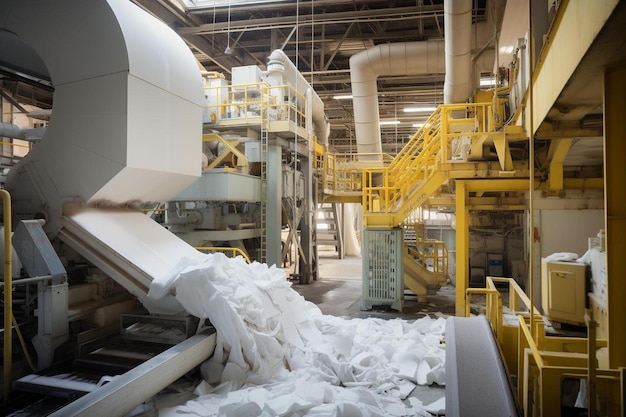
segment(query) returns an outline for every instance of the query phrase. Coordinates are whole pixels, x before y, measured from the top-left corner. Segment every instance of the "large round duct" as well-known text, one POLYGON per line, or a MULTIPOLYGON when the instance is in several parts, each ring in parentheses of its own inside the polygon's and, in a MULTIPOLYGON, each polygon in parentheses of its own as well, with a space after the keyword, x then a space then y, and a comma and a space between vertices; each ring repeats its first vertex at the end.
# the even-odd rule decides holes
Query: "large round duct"
POLYGON ((377 91, 377 78, 382 75, 398 75, 444 73, 444 42, 440 40, 432 41, 386 44, 381 44, 352 56, 350 60, 350 69, 354 110, 355 129, 358 153, 381 153, 382 149, 379 122, 379 113, 377 91))

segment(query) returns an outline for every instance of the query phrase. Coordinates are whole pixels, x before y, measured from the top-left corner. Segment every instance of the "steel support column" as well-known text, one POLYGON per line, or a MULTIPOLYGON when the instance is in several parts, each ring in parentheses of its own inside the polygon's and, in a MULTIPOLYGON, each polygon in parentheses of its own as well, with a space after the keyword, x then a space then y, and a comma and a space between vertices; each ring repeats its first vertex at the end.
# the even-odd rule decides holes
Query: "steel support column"
POLYGON ((626 178, 626 166, 623 159, 626 154, 626 120, 623 113, 626 106, 626 62, 619 66, 607 69, 604 78, 604 165, 605 199, 606 261, 608 323, 608 334, 609 366, 613 368, 626 367, 626 329, 623 320, 626 315, 626 304, 624 300, 626 293, 626 265, 622 258, 626 252, 626 198, 624 194, 624 178, 626 178))
POLYGON ((469 264, 469 215, 467 201, 468 195, 466 189, 466 181, 461 181, 457 180, 455 183, 456 189, 456 293, 455 316, 465 316, 466 309, 465 292, 468 286, 469 264))
POLYGON ((266 236, 267 250, 266 261, 267 265, 272 265, 281 266, 281 221, 282 211, 281 207, 282 189, 282 151, 280 146, 274 145, 269 145, 267 159, 267 198, 266 202, 267 210, 266 236))

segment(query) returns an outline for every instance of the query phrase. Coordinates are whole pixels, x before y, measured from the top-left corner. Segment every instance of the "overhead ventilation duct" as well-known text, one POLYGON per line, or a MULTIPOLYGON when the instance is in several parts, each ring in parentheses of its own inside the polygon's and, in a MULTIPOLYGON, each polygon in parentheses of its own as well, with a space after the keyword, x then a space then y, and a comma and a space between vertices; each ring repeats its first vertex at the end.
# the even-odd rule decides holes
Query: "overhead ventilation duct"
POLYGON ((290 84, 300 94, 305 97, 311 97, 312 101, 311 106, 312 112, 311 117, 313 125, 312 129, 319 142, 327 145, 330 132, 330 126, 326 118, 324 110, 324 104, 318 95, 314 92, 312 88, 283 50, 277 49, 272 52, 268 59, 267 70, 267 77, 271 84, 274 79, 279 84, 290 84))
POLYGON ((473 91, 473 70, 471 57, 472 45, 472 0, 444 0, 445 54, 445 72, 444 95, 444 104, 463 103, 469 98, 473 91))
MULTIPOLYGON (((1 2, 0 7, 0 32, 6 31, 16 35, 39 55, 47 68, 54 86, 54 111, 43 139, 9 174, 6 187, 11 191, 17 213, 54 220, 59 219, 63 200, 79 200, 88 203, 125 204, 138 201, 168 201, 199 177, 202 164, 202 116, 203 94, 202 78, 193 55, 183 41, 168 27, 127 0, 94 1, 70 0, 59 2, 33 0, 26 2, 1 2)), ((55 228, 47 224, 48 231, 55 228)))
POLYGON ((379 122, 379 111, 377 91, 377 78, 382 75, 408 75, 444 73, 444 42, 440 40, 431 41, 385 44, 381 44, 352 56, 350 60, 350 69, 354 111, 355 129, 358 153, 381 153, 382 149, 379 122))
MULTIPOLYGON (((382 148, 379 121, 379 114, 376 79, 383 75, 404 75, 441 74, 445 72, 444 103, 456 103, 465 102, 473 92, 473 85, 474 70, 472 62, 472 0, 445 0, 444 5, 445 27, 445 40, 431 40, 427 41, 378 45, 351 57, 350 65, 357 149, 358 153, 382 153, 382 148)), ((493 16, 488 11, 486 24, 476 34, 476 44, 482 47, 487 44, 495 31, 491 29, 493 16)), ((475 63, 478 67, 477 71, 492 71, 494 53, 482 53, 475 63)), ((495 9, 500 9, 500 1, 494 1, 495 9)))

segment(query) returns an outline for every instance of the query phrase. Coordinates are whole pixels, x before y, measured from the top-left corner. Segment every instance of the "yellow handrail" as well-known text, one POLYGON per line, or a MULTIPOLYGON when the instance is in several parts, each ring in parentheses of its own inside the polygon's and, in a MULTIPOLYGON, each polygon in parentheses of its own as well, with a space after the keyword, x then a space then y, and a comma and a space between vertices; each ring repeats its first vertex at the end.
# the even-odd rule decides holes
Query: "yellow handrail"
POLYGON ((200 251, 219 252, 232 252, 232 256, 241 255, 249 265, 251 262, 248 256, 244 251, 239 248, 235 247, 196 247, 194 248, 200 251))
POLYGON ((339 154, 326 152, 323 165, 318 173, 323 181, 323 189, 327 192, 360 192, 362 189, 362 178, 363 168, 372 167, 383 167, 389 164, 393 159, 391 155, 384 153, 347 153, 339 154))
POLYGON ((455 149, 464 149, 459 144, 465 141, 479 143, 486 135, 493 134, 499 126, 494 120, 491 110, 491 103, 473 103, 441 105, 437 109, 398 154, 389 165, 383 168, 379 167, 363 168, 363 205, 366 218, 382 215, 389 216, 394 225, 401 223, 410 211, 414 209, 413 205, 423 203, 424 199, 431 195, 446 178, 439 165, 453 161, 459 155, 455 149), (428 185, 424 189, 421 185, 428 185))
POLYGON ((22 147, 30 149, 30 144, 22 144, 10 142, 1 141, 0 144, 1 145, 7 145, 17 147, 22 147))
POLYGON ((12 373, 12 259, 11 230, 11 200, 10 193, 4 189, 0 189, 0 194, 2 195, 4 220, 4 353, 3 357, 4 363, 4 400, 7 401, 10 393, 12 373))
POLYGON ((543 415, 557 415, 561 405, 561 386, 558 382, 565 378, 586 379, 590 385, 595 380, 603 382, 595 385, 594 401, 605 415, 613 416, 622 415, 620 411, 624 398, 619 395, 620 389, 623 385, 624 373, 618 369, 608 369, 596 368, 596 347, 607 346, 608 340, 595 340, 592 326, 589 327, 589 337, 583 338, 546 336, 543 319, 521 287, 512 278, 486 277, 486 288, 471 288, 466 291, 466 305, 469 310, 471 294, 486 294, 486 314, 502 351, 513 352, 513 362, 506 363, 518 377, 518 399, 527 415, 533 415, 536 406, 543 415), (506 327, 517 327, 516 337, 505 337, 505 325, 503 314, 501 292, 495 287, 495 283, 508 283, 509 309, 517 315, 516 325, 507 324, 506 327), (520 302, 528 311, 518 311, 520 302), (517 344, 513 349, 504 342, 517 344), (536 317, 530 322, 528 314, 536 317))

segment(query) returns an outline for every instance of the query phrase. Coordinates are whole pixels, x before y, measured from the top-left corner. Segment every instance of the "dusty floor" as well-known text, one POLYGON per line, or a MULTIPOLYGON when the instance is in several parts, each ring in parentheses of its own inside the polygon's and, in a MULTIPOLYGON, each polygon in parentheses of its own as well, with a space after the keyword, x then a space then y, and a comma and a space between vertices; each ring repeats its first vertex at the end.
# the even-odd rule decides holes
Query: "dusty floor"
POLYGON ((362 318, 369 317, 414 319, 429 315, 433 317, 453 315, 455 307, 455 289, 451 286, 442 287, 436 294, 429 296, 427 302, 423 303, 417 302, 416 297, 409 292, 405 292, 405 298, 402 312, 383 307, 367 311, 362 311, 362 259, 358 257, 347 257, 339 260, 335 252, 319 252, 319 278, 311 284, 301 285, 294 281, 293 288, 309 301, 319 306, 323 313, 348 318, 358 317, 362 318))

